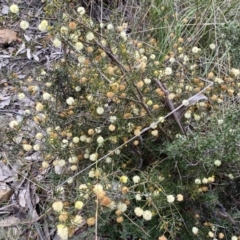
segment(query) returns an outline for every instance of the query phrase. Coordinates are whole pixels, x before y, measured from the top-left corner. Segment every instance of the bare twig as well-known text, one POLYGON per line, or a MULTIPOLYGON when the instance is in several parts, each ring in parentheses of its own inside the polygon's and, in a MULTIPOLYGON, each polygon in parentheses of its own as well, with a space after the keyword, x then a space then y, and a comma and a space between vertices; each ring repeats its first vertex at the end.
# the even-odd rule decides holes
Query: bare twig
POLYGON ((155 79, 154 78, 155 81, 164 93, 165 95, 166 104, 170 111, 173 111, 173 116, 179 127, 181 131, 185 136, 186 134, 186 132, 180 120, 179 121, 179 116, 178 116, 176 111, 174 111, 175 109, 173 102, 168 98, 169 94, 169 92, 165 86, 159 81, 161 80, 155 79))

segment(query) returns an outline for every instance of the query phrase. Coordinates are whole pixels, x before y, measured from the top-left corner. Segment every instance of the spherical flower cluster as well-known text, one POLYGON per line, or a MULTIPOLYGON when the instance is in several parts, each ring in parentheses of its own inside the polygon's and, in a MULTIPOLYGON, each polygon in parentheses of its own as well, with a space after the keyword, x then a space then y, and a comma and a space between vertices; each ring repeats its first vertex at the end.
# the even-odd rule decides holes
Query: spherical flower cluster
POLYGON ((188 106, 189 104, 189 100, 183 100, 182 103, 183 106, 188 106))
POLYGON ((12 4, 10 7, 10 11, 13 13, 18 13, 19 12, 19 8, 16 4, 12 4))
POLYGON ((125 203, 119 202, 117 205, 117 209, 121 211, 121 212, 125 212, 127 209, 127 205, 125 203))
POLYGON ((73 33, 69 35, 69 40, 70 38, 72 42, 76 43, 77 42, 79 37, 78 34, 73 33))
POLYGON ((98 107, 96 111, 97 111, 97 114, 102 115, 104 112, 104 108, 102 107, 98 107))
POLYGON ((42 20, 40 24, 38 25, 38 29, 43 32, 46 31, 47 31, 48 25, 48 21, 46 20, 42 20))
POLYGON ((200 50, 201 52, 201 49, 195 46, 195 47, 192 48, 192 53, 197 54, 200 50))
POLYGON ((78 162, 78 158, 76 156, 72 156, 68 159, 69 163, 77 163, 78 162))
POLYGON ((94 178, 95 176, 95 170, 93 169, 91 169, 88 174, 88 175, 90 178, 94 178))
POLYGON ((83 16, 85 13, 86 12, 84 7, 79 7, 78 6, 77 11, 80 15, 81 16, 83 16))
POLYGON ((152 218, 152 212, 149 210, 145 210, 143 213, 143 219, 147 221, 151 220, 152 218))
POLYGON ((36 111, 40 111, 39 112, 43 110, 43 104, 39 102, 36 104, 36 111))
POLYGON ((42 163, 42 167, 43 169, 47 169, 49 167, 49 163, 47 161, 43 161, 42 163))
POLYGON ((138 201, 141 201, 142 199, 141 195, 142 194, 138 193, 135 195, 135 199, 138 201))
POLYGON ((57 201, 53 203, 52 206, 53 210, 57 212, 61 212, 63 209, 63 202, 61 201, 57 201))
POLYGON ((167 238, 163 235, 159 237, 158 240, 167 240, 167 238))
POLYGON ((83 223, 83 217, 79 215, 77 215, 72 219, 72 223, 75 225, 79 225, 83 223))
POLYGON ((34 152, 35 151, 39 151, 40 149, 40 145, 39 144, 35 144, 33 147, 34 152))
POLYGON ((115 116, 110 116, 109 120, 112 124, 113 123, 117 120, 117 117, 115 116))
POLYGON ((120 181, 123 183, 127 183, 128 179, 128 177, 124 175, 120 177, 120 181))
MULTIPOLYGON (((93 192, 97 194, 101 193, 102 191, 103 193, 103 186, 100 184, 96 184, 93 189, 93 192)), ((79 186, 79 188, 80 188, 80 187, 79 186)))
POLYGON ((169 60, 170 63, 174 63, 176 61, 174 57, 171 57, 169 60))
POLYGON ((39 133, 36 134, 35 137, 37 140, 42 140, 43 136, 43 134, 39 132, 39 133))
POLYGON ((113 30, 114 28, 113 24, 108 24, 107 27, 108 30, 113 30))
POLYGON ((135 176, 134 175, 132 179, 135 184, 139 183, 140 181, 140 177, 136 175, 135 176))
POLYGON ((66 102, 68 105, 72 105, 76 102, 75 101, 73 97, 68 97, 66 101, 66 102))
POLYGON ((91 218, 88 218, 86 222, 88 226, 93 226, 95 224, 96 220, 94 217, 89 217, 91 218))
POLYGON ((107 157, 105 160, 105 162, 109 164, 110 163, 112 162, 112 158, 111 157, 107 157))
POLYGON ((161 117, 158 118, 158 120, 161 124, 162 123, 165 121, 165 118, 161 116, 161 117))
POLYGON ((173 71, 172 72, 172 68, 168 67, 166 67, 165 71, 165 75, 171 75, 173 71))
POLYGON ((134 210, 134 214, 135 212, 136 216, 141 217, 142 216, 144 211, 143 210, 142 208, 138 207, 137 206, 134 210))
POLYGON ((168 195, 167 198, 168 203, 173 203, 175 201, 175 197, 172 195, 168 195))
POLYGON ((152 133, 151 134, 155 137, 159 136, 158 135, 158 130, 154 130, 150 132, 152 133))
POLYGON ((209 237, 212 238, 214 237, 214 233, 211 231, 209 231, 208 234, 209 237))
POLYGON ((22 145, 24 150, 27 151, 31 151, 32 150, 32 146, 29 144, 24 144, 22 145))
POLYGON ((208 179, 207 178, 203 178, 202 181, 203 184, 207 184, 208 183, 208 179))
POLYGON ((143 80, 146 85, 149 85, 151 83, 151 79, 147 78, 146 78, 143 80))
POLYGON ((225 236, 224 233, 220 232, 218 236, 220 240, 221 239, 224 239, 225 236))
POLYGON ((177 201, 181 202, 182 200, 183 202, 184 198, 182 194, 178 194, 177 197, 177 201))
POLYGON ((198 177, 196 180, 195 178, 195 184, 199 185, 200 183, 201 185, 201 181, 198 177))
POLYGON ((12 129, 18 126, 18 122, 15 120, 13 120, 9 122, 9 127, 12 129))
POLYGON ((124 217, 120 216, 116 218, 116 222, 118 223, 122 223, 124 219, 122 218, 124 217))
POLYGON ((110 124, 108 128, 110 132, 111 130, 111 132, 115 131, 116 127, 114 126, 116 125, 110 124))
POLYGON ((80 42, 76 42, 75 45, 76 50, 81 51, 83 49, 84 45, 80 42))
POLYGON ((80 92, 81 91, 81 87, 80 86, 76 86, 75 89, 76 92, 80 92))
POLYGON ((44 92, 42 96, 43 100, 47 100, 46 101, 50 99, 51 98, 51 94, 47 93, 48 92, 44 92))
POLYGON ((199 121, 201 118, 201 116, 197 114, 194 114, 194 119, 195 121, 199 121))
POLYGON ((229 173, 231 174, 228 174, 228 176, 232 181, 234 178, 233 174, 229 173))
POLYGON ((67 35, 69 31, 69 30, 66 26, 62 26, 60 29, 60 33, 63 35, 67 35))
POLYGON ((68 218, 68 212, 66 211, 62 211, 59 216, 59 218, 58 216, 59 221, 64 222, 66 222, 68 218))
POLYGON ((71 165, 70 168, 71 171, 76 171, 77 170, 77 166, 75 165, 71 165))
POLYGON ((221 165, 221 161, 219 160, 215 160, 214 163, 215 166, 220 166, 221 165))
POLYGON ((53 46, 57 48, 60 48, 61 46, 61 41, 57 38, 56 38, 51 42, 53 42, 53 46))
POLYGON ((75 204, 75 208, 79 210, 83 208, 84 204, 82 201, 76 201, 75 204))
POLYGON ((20 28, 24 30, 28 29, 29 27, 29 22, 25 20, 22 20, 20 23, 20 28))
POLYGON ((199 230, 197 227, 193 227, 192 230, 193 234, 196 235, 198 234, 199 230))
POLYGON ((230 75, 234 77, 238 77, 240 74, 240 70, 238 69, 232 68, 230 71, 230 75))
POLYGON ((94 161, 96 161, 98 158, 98 153, 94 153, 89 156, 89 160, 94 161))
POLYGON ((88 41, 92 41, 94 38, 94 34, 92 32, 88 32, 86 35, 86 40, 88 41))
POLYGON ((73 140, 72 138, 73 143, 79 143, 80 140, 79 137, 73 137, 73 140))
POLYGON ((213 43, 209 45, 210 49, 214 50, 216 47, 217 46, 213 43))
POLYGON ((65 224, 60 224, 58 225, 57 226, 57 232, 58 236, 62 239, 60 240, 68 240, 68 230, 67 226, 63 225, 65 224))
POLYGON ((97 139, 98 144, 101 145, 104 143, 104 138, 101 136, 100 135, 97 139))
POLYGON ((120 32, 120 37, 125 41, 127 38, 126 32, 125 31, 121 31, 123 32, 120 32))
POLYGON ((158 123, 154 122, 150 124, 150 128, 155 129, 157 128, 157 124, 158 123))

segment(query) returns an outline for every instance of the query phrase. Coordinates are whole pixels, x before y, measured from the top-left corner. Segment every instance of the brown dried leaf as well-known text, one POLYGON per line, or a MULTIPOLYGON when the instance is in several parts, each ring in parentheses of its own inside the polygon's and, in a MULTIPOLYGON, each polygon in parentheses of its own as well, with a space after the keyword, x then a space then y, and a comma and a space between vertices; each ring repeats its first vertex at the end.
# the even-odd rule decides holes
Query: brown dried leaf
POLYGON ((7 29, 3 29, 1 30, 0 31, 0 45, 6 45, 10 44, 14 42, 21 42, 22 40, 22 39, 17 37, 17 33, 14 31, 7 29))
POLYGON ((0 202, 7 202, 9 200, 13 193, 12 189, 5 183, 0 183, 0 202))

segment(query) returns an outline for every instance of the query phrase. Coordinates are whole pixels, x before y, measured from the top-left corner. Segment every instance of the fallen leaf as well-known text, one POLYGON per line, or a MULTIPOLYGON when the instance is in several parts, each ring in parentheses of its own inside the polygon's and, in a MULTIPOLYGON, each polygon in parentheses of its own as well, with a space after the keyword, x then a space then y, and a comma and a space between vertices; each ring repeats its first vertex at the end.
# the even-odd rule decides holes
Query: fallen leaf
POLYGON ((7 15, 9 12, 9 7, 7 5, 3 5, 2 8, 2 14, 7 15))
POLYGON ((25 50, 26 48, 25 43, 22 43, 19 49, 16 53, 15 56, 19 55, 18 54, 23 52, 23 50, 27 51, 25 50))
POLYGON ((32 54, 35 61, 39 62, 39 57, 37 55, 33 54, 32 54))
POLYGON ((10 98, 12 97, 8 96, 4 96, 6 97, 0 95, 0 109, 4 108, 4 107, 9 105, 10 103, 10 98))
POLYGON ((9 200, 13 193, 12 189, 5 183, 0 183, 0 202, 7 202, 9 200))
POLYGON ((19 197, 19 205, 24 208, 26 205, 26 189, 24 189, 20 192, 19 197))
POLYGON ((24 37, 27 42, 31 41, 31 37, 25 34, 24 33, 24 37))
POLYGON ((30 48, 27 48, 27 57, 30 61, 32 58, 31 52, 30 48))
POLYGON ((1 30, 0 31, 0 44, 3 45, 8 45, 14 42, 21 42, 22 40, 22 39, 17 37, 17 33, 14 31, 7 29, 3 29, 1 30))
POLYGON ((11 170, 10 170, 8 166, 1 162, 0 163, 0 181, 5 182, 5 183, 8 182, 12 182, 16 179, 13 177, 12 178, 13 174, 11 170))

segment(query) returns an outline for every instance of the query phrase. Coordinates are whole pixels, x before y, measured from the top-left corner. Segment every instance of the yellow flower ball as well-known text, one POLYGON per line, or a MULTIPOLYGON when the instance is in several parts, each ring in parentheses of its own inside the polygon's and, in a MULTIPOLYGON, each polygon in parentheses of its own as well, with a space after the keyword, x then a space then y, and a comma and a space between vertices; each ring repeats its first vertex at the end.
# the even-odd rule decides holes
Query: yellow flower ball
POLYGON ((42 111, 43 109, 43 104, 39 102, 36 104, 36 111, 42 111))
POLYGON ((83 217, 79 215, 76 215, 72 221, 73 224, 75 225, 79 225, 83 223, 83 217))
POLYGON ((42 168, 47 169, 49 167, 49 163, 45 161, 43 161, 42 164, 42 168))
POLYGON ((62 239, 60 240, 68 240, 68 227, 63 224, 58 224, 57 227, 57 232, 58 236, 62 239))
POLYGON ((28 22, 24 20, 23 19, 20 23, 20 28, 24 30, 27 30, 25 29, 29 28, 29 22, 28 22))
POLYGON ((108 126, 110 127, 108 128, 110 132, 111 131, 115 131, 116 127, 112 124, 108 126))
POLYGON ((124 219, 122 218, 124 217, 121 216, 117 217, 116 222, 118 223, 122 223, 124 219))
POLYGON ((58 218, 59 220, 59 221, 63 222, 67 221, 68 217, 68 212, 64 211, 62 212, 61 213, 58 218))
POLYGON ((24 144, 22 145, 24 150, 27 151, 28 151, 32 150, 32 146, 29 144, 24 144))
POLYGON ((128 179, 128 177, 124 175, 120 177, 120 181, 123 183, 127 183, 128 179))
POLYGON ((11 122, 10 120, 9 126, 11 129, 16 128, 18 126, 18 122, 16 120, 12 120, 11 122))
POLYGON ((52 206, 53 210, 57 212, 61 212, 63 210, 63 206, 64 206, 62 201, 57 201, 53 203, 52 206))
POLYGON ((19 8, 16 4, 12 4, 9 9, 11 9, 9 10, 13 13, 18 13, 19 12, 19 8))
POLYGON ((94 217, 89 217, 91 218, 88 218, 86 222, 88 226, 92 226, 95 225, 96 220, 95 219, 94 217))
POLYGON ((75 208, 80 210, 81 209, 83 208, 84 204, 82 201, 76 201, 75 204, 75 208))

